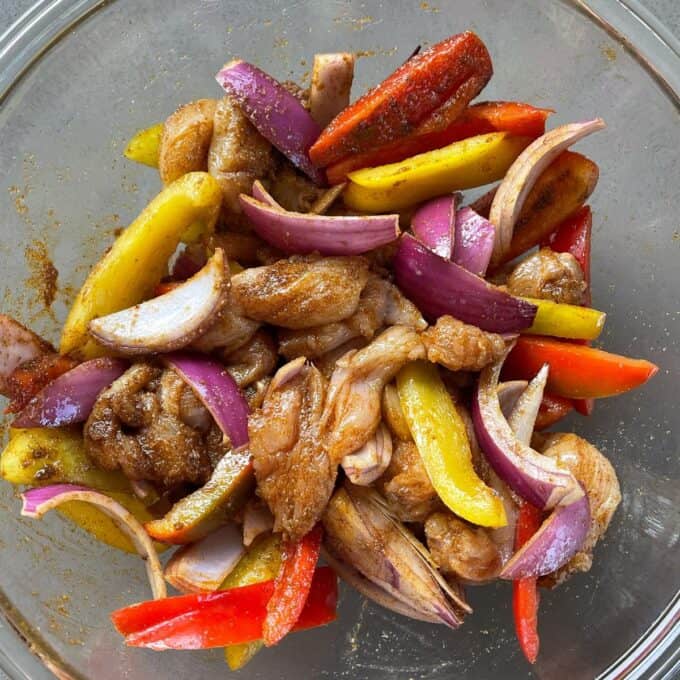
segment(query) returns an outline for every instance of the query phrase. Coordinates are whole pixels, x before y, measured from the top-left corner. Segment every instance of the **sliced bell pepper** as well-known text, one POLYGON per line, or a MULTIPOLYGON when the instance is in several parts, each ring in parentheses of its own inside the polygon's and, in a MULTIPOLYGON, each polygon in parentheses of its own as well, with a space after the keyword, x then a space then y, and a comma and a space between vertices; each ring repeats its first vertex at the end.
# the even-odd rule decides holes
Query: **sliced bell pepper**
POLYGON ((138 131, 129 141, 124 151, 124 156, 130 160, 154 168, 158 167, 160 148, 160 142, 164 124, 160 123, 138 131))
POLYGON ((477 525, 493 527, 504 526, 508 523, 501 498, 477 476, 472 463, 472 456, 464 422, 455 407, 434 365, 419 361, 406 365, 397 376, 397 387, 403 412, 429 478, 443 503, 459 516, 477 525))
POLYGON ((204 537, 233 517, 244 505, 254 488, 254 478, 250 453, 246 451, 231 451, 223 456, 215 468, 209 481, 202 487, 177 502, 164 517, 147 523, 145 528, 151 537, 162 542, 174 544, 185 544, 194 542, 204 537))
MULTIPOLYGON (((521 648, 526 658, 531 664, 535 663, 539 649, 539 639, 537 627, 538 606, 540 600, 536 578, 526 578, 513 581, 513 610, 516 633, 521 648)), ((542 519, 541 511, 525 501, 520 505, 517 523, 515 541, 515 549, 517 550, 532 537, 541 525, 542 519)))
POLYGON ((514 160, 532 140, 528 137, 512 136, 505 132, 496 132, 464 139, 437 150, 427 152, 396 163, 355 171, 349 174, 349 182, 343 197, 346 204, 353 209, 366 212, 382 212, 397 211, 429 198, 456 191, 484 185, 502 178, 514 160))
POLYGON ((433 132, 448 126, 483 88, 492 75, 492 65, 488 51, 478 36, 469 31, 448 38, 408 60, 385 80, 340 113, 323 131, 308 153, 312 162, 319 167, 324 167, 349 155, 364 152, 409 134, 436 110, 441 114, 437 120, 432 122, 433 132))
MULTIPOLYGON (((228 589, 274 579, 279 572, 282 558, 280 537, 274 534, 258 537, 222 584, 221 589, 228 589)), ((264 645, 260 639, 256 641, 227 646, 225 650, 225 660, 231 670, 238 670, 247 664, 264 645)))
POLYGON ((545 393, 544 393, 535 424, 535 430, 541 430, 546 429, 559 421, 574 409, 574 400, 545 393))
MULTIPOLYGON (((270 580, 255 584, 207 594, 198 594, 147 601, 113 612, 111 618, 117 630, 126 637, 126 645, 151 648, 156 650, 175 649, 193 650, 220 647, 256 641, 262 638, 264 622, 267 614, 267 605, 275 589, 274 581, 270 580)), ((314 573, 306 602, 293 630, 297 631, 324 625, 335 620, 338 590, 336 575, 330 567, 319 567, 314 573)))
POLYGON ((292 630, 303 609, 309 593, 315 568, 318 561, 323 530, 318 524, 298 542, 285 541, 283 545, 281 568, 275 580, 274 592, 267 606, 267 615, 263 627, 263 639, 266 646, 272 646, 276 644, 292 630))
POLYGON ((72 354, 81 358, 91 358, 105 354, 106 350, 89 337, 88 326, 92 319, 130 307, 151 296, 165 272, 168 260, 174 251, 188 226, 200 220, 208 232, 212 231, 219 212, 222 196, 218 182, 207 173, 197 172, 184 175, 161 191, 114 243, 101 260, 95 265, 77 296, 63 328, 60 349, 62 354, 72 354))
POLYGON ((593 340, 599 336, 604 325, 606 317, 606 313, 587 307, 559 303, 549 300, 530 298, 523 298, 537 306, 537 312, 533 323, 525 332, 530 334, 589 340, 593 340))
POLYGON ((439 132, 423 132, 420 128, 428 124, 427 120, 409 136, 399 139, 373 150, 358 154, 354 154, 326 168, 327 178, 330 184, 338 184, 344 181, 349 173, 356 169, 378 166, 397 162, 418 154, 437 149, 463 139, 491 132, 505 131, 513 135, 535 138, 545 133, 545 120, 554 111, 534 107, 528 104, 513 102, 497 101, 479 103, 468 107, 455 121, 439 132))
POLYGON ((578 153, 565 151, 553 161, 539 177, 526 198, 515 226, 510 247, 501 260, 499 264, 509 261, 541 242, 584 203, 596 186, 599 175, 598 167, 594 162, 578 153))
POLYGON ((48 384, 64 373, 75 367, 78 363, 71 358, 61 356, 55 353, 48 353, 25 362, 16 367, 6 379, 5 392, 11 401, 4 412, 9 413, 17 413, 22 410, 35 395, 48 384))
MULTIPOLYGON (((590 206, 584 206, 566 220, 551 234, 545 239, 543 244, 560 253, 569 252, 578 261, 582 269, 587 286, 584 305, 591 306, 592 301, 590 267, 591 268, 592 215, 590 206)), ((574 401, 574 408, 581 414, 587 416, 591 415, 594 409, 594 399, 579 399, 574 401)))
POLYGON ((580 398, 599 398, 617 395, 642 385, 658 371, 658 367, 646 360, 629 358, 586 346, 568 342, 534 336, 519 336, 504 365, 504 375, 509 378, 530 379, 539 371, 543 364, 547 363, 550 367, 546 389, 550 392, 563 397, 580 398))

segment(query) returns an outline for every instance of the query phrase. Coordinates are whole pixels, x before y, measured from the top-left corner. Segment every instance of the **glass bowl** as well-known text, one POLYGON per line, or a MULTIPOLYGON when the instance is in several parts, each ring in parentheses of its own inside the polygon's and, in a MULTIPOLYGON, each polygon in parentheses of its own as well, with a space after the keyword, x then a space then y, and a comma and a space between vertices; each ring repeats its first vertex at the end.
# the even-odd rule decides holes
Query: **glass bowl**
MULTIPOLYGON (((55 340, 67 309, 88 268, 160 187, 156 174, 121 157, 125 142, 135 130, 163 119, 182 102, 220 94, 212 75, 235 54, 256 63, 280 78, 306 78, 315 51, 354 50, 359 52, 355 93, 380 80, 416 48, 470 27, 482 36, 494 57, 495 76, 483 97, 522 100, 557 109, 552 124, 603 116, 609 128, 577 146, 598 162, 602 174, 594 197, 594 294, 596 306, 610 314, 602 343, 611 350, 652 359, 662 369, 650 384, 633 394, 597 403, 594 417, 567 422, 601 448, 619 471, 624 500, 588 574, 574 577, 565 587, 542 595, 540 617, 541 655, 533 669, 524 662, 514 637, 508 585, 468 589, 475 612, 458 632, 414 622, 386 612, 343 589, 338 622, 319 631, 290 636, 279 648, 261 653, 239 675, 243 678, 515 678, 670 677, 678 667, 678 590, 680 586, 680 470, 677 428, 680 236, 678 229, 680 52, 674 39, 633 1, 471 0, 410 2, 315 0, 240 2, 162 0, 55 0, 40 2, 0 38, 0 249, 2 308, 55 340), (51 261, 59 272, 55 301, 42 282, 51 261)), ((140 560, 100 546, 56 515, 39 522, 21 519, 14 490, 1 483, 0 567, 0 665, 10 677, 36 679, 57 676, 96 679, 166 677, 210 678, 227 673, 221 652, 159 654, 125 648, 107 618, 112 609, 149 597, 140 560)))

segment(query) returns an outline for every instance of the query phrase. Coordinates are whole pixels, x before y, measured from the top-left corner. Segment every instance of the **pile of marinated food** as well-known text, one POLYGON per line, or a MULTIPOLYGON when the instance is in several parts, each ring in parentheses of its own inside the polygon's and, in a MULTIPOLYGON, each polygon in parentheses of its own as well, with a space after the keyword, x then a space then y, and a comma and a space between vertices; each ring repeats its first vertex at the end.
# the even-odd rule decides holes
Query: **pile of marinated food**
POLYGON ((0 387, 15 418, 0 466, 5 480, 23 487, 23 515, 38 518, 54 508, 100 540, 145 558, 154 599, 113 612, 112 621, 128 645, 161 650, 224 647, 230 667, 242 667, 263 645, 274 645, 289 633, 335 620, 338 575, 367 597, 403 616, 456 628, 472 613, 463 588, 503 579, 511 582, 517 637, 528 660, 537 658, 537 586, 556 587, 576 572, 586 571, 622 497, 614 468, 595 446, 576 434, 543 431, 573 411, 590 416, 596 399, 616 395, 643 384, 658 369, 647 361, 620 356, 589 346, 602 330, 606 315, 590 306, 591 209, 585 204, 598 180, 597 164, 567 147, 605 126, 600 118, 544 130, 550 110, 510 101, 472 103, 493 74, 489 53, 477 35, 466 31, 413 55, 381 84, 349 104, 355 57, 350 54, 316 54, 310 88, 277 81, 250 63, 234 60, 217 73, 222 98, 197 100, 180 107, 163 123, 137 133, 126 148, 126 157, 158 168, 163 188, 91 270, 63 326, 59 350, 8 316, 0 316, 0 387), (495 184, 472 203, 458 192, 495 184), (179 545, 163 568, 157 553, 179 545), (166 582, 184 595, 167 597, 166 582))

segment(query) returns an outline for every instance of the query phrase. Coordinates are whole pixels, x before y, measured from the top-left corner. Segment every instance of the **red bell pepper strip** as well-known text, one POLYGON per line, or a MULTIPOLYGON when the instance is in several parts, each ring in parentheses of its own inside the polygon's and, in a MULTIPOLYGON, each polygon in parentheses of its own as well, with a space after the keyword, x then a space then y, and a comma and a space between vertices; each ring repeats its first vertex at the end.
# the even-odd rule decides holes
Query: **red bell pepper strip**
POLYGON ((564 341, 535 336, 519 336, 504 365, 504 375, 506 379, 530 379, 539 371, 543 364, 548 363, 550 367, 546 390, 559 396, 573 398, 599 398, 617 395, 641 385, 658 372, 658 367, 650 362, 642 359, 634 359, 593 348, 564 341))
MULTIPOLYGON (((252 642, 262 638, 268 603, 275 589, 275 582, 271 580, 251 585, 207 594, 198 594, 168 598, 140 603, 114 612, 111 617, 116 629, 126 636, 126 645, 160 650, 169 649, 203 649, 252 642)), ((296 631, 324 625, 336 619, 337 592, 337 578, 330 567, 320 567, 314 572, 307 599, 293 628, 296 631)))
POLYGON ((408 60, 384 81, 341 112, 324 130, 308 152, 312 162, 319 167, 325 167, 350 155, 364 152, 408 135, 436 111, 441 115, 431 121, 427 132, 437 132, 450 124, 487 83, 492 74, 492 63, 487 48, 476 34, 468 31, 448 38, 408 60))
POLYGON ((318 525, 299 541, 295 542, 286 541, 282 547, 282 561, 280 570, 275 580, 274 592, 267 606, 267 615, 263 627, 263 640, 266 646, 276 645, 294 626, 304 607, 309 591, 317 562, 319 557, 322 534, 322 527, 318 525))
MULTIPOLYGON (((536 660, 539 649, 539 639, 537 625, 538 610, 540 597, 538 591, 536 578, 527 578, 513 581, 513 610, 516 633, 521 648, 528 661, 533 664, 536 660)), ((520 507, 516 529, 515 546, 516 551, 529 540, 542 524, 541 510, 524 501, 520 507)))
MULTIPOLYGON (((591 284, 591 253, 592 231, 592 212, 589 206, 584 206, 561 224, 556 231, 549 235, 542 245, 546 245, 556 252, 569 253, 578 261, 582 269, 587 286, 584 304, 588 306, 592 305, 591 284)), ((594 399, 574 399, 574 407, 579 414, 587 416, 591 415, 594 409, 594 399)))
POLYGON ((545 132, 545 121, 553 110, 537 108, 525 103, 497 101, 476 104, 465 109, 461 115, 440 132, 424 132, 420 130, 430 125, 428 119, 409 136, 394 141, 375 149, 347 157, 329 166, 326 170, 327 177, 330 184, 338 184, 345 180, 348 173, 354 170, 366 167, 373 167, 400 161, 415 155, 445 146, 456 141, 490 132, 505 131, 515 135, 536 138, 545 132))
POLYGON ((551 426, 563 418, 574 409, 574 403, 576 400, 569 399, 545 393, 541 402, 535 425, 535 430, 542 430, 551 426))

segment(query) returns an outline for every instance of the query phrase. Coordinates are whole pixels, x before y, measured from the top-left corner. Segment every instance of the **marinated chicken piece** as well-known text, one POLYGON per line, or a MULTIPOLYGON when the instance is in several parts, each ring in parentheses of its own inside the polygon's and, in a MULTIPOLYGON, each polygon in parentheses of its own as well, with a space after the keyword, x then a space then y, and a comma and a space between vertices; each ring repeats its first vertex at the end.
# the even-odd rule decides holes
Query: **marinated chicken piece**
POLYGON ((376 483, 389 505, 394 514, 403 521, 412 522, 422 522, 435 511, 443 507, 441 502, 428 476, 424 465, 414 442, 395 439, 390 464, 384 474, 376 483))
POLYGON ((199 352, 208 353, 218 349, 224 354, 232 353, 247 343, 262 325, 258 322, 245 317, 239 305, 234 302, 232 293, 230 293, 230 299, 213 325, 202 335, 193 342, 191 347, 199 352))
POLYGON ((271 264, 283 258, 283 254, 265 242, 254 233, 221 232, 210 236, 210 247, 212 252, 217 248, 222 248, 229 262, 236 262, 243 267, 266 264, 271 264))
POLYGON ((356 311, 361 293, 368 279, 368 264, 364 258, 355 256, 343 257, 294 256, 270 265, 248 269, 232 277, 232 299, 247 318, 291 329, 310 328, 347 319, 356 311))
POLYGON ((265 377, 251 384, 242 390, 251 412, 261 407, 271 382, 271 377, 265 377))
POLYGON ((381 407, 382 417, 393 436, 404 441, 411 441, 412 438, 409 427, 402 409, 399 395, 395 384, 389 384, 384 387, 381 407))
POLYGON ((595 545, 605 533, 613 515, 621 501, 620 486, 614 469, 608 459, 586 440, 571 433, 556 433, 548 435, 541 452, 551 458, 562 468, 569 470, 584 487, 590 504, 591 524, 582 549, 565 565, 555 572, 541 579, 541 585, 553 587, 562 583, 572 574, 581 571, 586 572, 591 568, 595 545))
POLYGON ((328 324, 315 328, 300 330, 284 330, 279 333, 280 353, 287 358, 302 356, 313 358, 319 357, 356 337, 362 337, 370 340, 381 327, 399 324, 412 327, 417 330, 424 330, 426 323, 417 309, 412 303, 402 296, 400 292, 394 285, 374 274, 370 274, 368 280, 361 294, 358 306, 354 314, 342 322, 328 324))
POLYGON ((297 360, 281 368, 274 377, 261 408, 254 412, 249 419, 250 446, 259 495, 267 504, 275 519, 274 530, 282 532, 295 541, 305 535, 319 520, 332 493, 337 473, 337 463, 332 463, 324 447, 320 444, 319 425, 323 407, 325 388, 323 377, 315 367, 297 360))
POLYGON ((223 354, 223 360, 229 372, 239 386, 243 388, 263 378, 272 373, 277 363, 278 358, 276 345, 270 334, 264 330, 260 329, 251 337, 249 341, 235 351, 228 354, 223 354))
POLYGON ((436 564, 445 576, 453 576, 471 583, 483 583, 498 577, 502 564, 500 553, 486 531, 480 527, 474 527, 458 518, 451 512, 435 512, 428 517, 424 526, 427 545, 436 564))
POLYGON ((223 217, 227 223, 237 227, 244 221, 238 199, 240 193, 250 194, 254 180, 266 178, 273 170, 276 164, 274 152, 269 142, 256 130, 233 100, 225 96, 217 104, 214 116, 214 130, 208 154, 208 171, 220 183, 223 194, 223 217))
POLYGON ((501 335, 484 331, 475 326, 464 323, 450 316, 446 315, 439 318, 435 324, 422 333, 422 340, 426 347, 428 360, 434 363, 438 363, 451 371, 479 371, 489 364, 501 357, 506 347, 504 339, 501 335))
POLYGON ((183 483, 202 484, 209 479, 215 464, 230 449, 222 433, 187 385, 174 371, 162 369, 143 363, 132 366, 106 390, 100 394, 84 427, 84 439, 88 455, 105 470, 121 470, 129 479, 153 481, 169 487, 183 483))
POLYGON ((394 377, 406 362, 424 357, 424 348, 417 333, 412 329, 402 326, 393 326, 384 332, 363 349, 351 351, 338 360, 330 382, 321 428, 323 438, 332 462, 338 462, 346 455, 362 447, 375 432, 381 419, 381 401, 383 389, 394 377))
POLYGON ((369 340, 359 336, 344 343, 338 347, 326 353, 319 357, 314 359, 313 363, 320 371, 326 380, 330 381, 338 360, 351 350, 361 349, 369 344, 369 340))
POLYGON ((287 210, 302 213, 308 213, 314 205, 327 190, 317 186, 310 179, 298 172, 288 163, 284 162, 276 172, 270 185, 270 193, 277 202, 287 210))
POLYGON ((17 367, 24 363, 38 358, 49 353, 54 353, 54 348, 46 341, 11 317, 0 313, 0 393, 7 396, 7 379, 17 367))
POLYGON ((182 106, 166 119, 160 142, 158 167, 162 183, 168 184, 190 171, 206 171, 208 166, 208 152, 213 135, 213 122, 217 101, 212 99, 201 99, 182 106))
POLYGON ((586 289, 582 268, 574 256, 569 253, 557 253, 549 248, 542 248, 518 264, 511 273, 507 281, 508 291, 514 295, 552 300, 556 302, 578 305, 582 303, 586 289))

